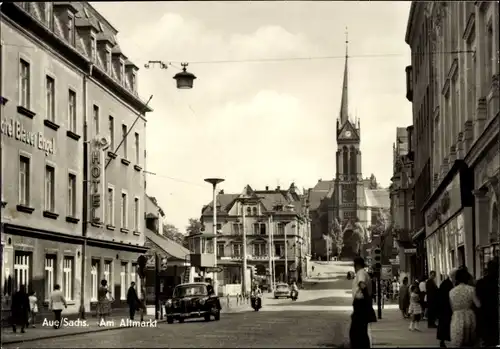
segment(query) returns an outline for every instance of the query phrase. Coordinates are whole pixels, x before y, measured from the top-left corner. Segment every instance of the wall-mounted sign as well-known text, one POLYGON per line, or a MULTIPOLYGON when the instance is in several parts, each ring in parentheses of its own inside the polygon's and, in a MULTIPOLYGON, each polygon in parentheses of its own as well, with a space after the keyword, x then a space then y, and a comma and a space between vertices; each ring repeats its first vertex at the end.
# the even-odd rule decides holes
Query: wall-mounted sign
POLYGON ((103 224, 104 211, 102 203, 104 188, 103 168, 104 158, 104 154, 100 140, 95 140, 90 143, 90 152, 89 161, 90 173, 89 177, 90 189, 90 222, 95 225, 99 225, 103 224))
POLYGON ((55 150, 55 139, 53 138, 50 139, 45 137, 42 132, 37 132, 27 131, 24 127, 19 121, 12 119, 2 119, 1 124, 1 133, 6 136, 44 151, 47 155, 54 154, 55 150))
POLYGON ((413 254, 417 252, 416 248, 407 248, 409 249, 404 249, 405 254, 413 254))

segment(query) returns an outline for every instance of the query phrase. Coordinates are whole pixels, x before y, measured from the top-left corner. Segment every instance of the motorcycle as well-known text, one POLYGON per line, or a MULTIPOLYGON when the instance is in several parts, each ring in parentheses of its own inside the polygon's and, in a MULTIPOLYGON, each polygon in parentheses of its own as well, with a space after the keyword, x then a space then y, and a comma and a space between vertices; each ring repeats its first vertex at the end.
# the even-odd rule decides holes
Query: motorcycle
POLYGON ((298 291, 294 290, 292 290, 291 293, 291 297, 292 301, 296 301, 298 298, 298 291))
POLYGON ((259 310, 262 306, 262 304, 261 297, 257 296, 253 296, 252 298, 251 296, 251 305, 254 310, 255 311, 259 311, 259 310))

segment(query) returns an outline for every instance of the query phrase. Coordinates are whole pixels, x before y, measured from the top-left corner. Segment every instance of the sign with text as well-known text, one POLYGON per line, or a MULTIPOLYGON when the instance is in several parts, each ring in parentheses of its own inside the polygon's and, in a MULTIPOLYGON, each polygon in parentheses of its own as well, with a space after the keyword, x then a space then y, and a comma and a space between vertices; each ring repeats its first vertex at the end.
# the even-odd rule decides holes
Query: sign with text
POLYGON ((13 119, 4 118, 1 122, 1 134, 44 151, 46 155, 54 154, 55 150, 55 138, 46 138, 42 132, 34 132, 26 130, 26 129, 21 122, 13 119))
POLYGON ((104 209, 103 205, 104 187, 105 182, 104 177, 104 154, 100 140, 97 139, 90 142, 89 157, 89 175, 88 182, 89 180, 90 218, 91 225, 102 225, 104 221, 104 209))

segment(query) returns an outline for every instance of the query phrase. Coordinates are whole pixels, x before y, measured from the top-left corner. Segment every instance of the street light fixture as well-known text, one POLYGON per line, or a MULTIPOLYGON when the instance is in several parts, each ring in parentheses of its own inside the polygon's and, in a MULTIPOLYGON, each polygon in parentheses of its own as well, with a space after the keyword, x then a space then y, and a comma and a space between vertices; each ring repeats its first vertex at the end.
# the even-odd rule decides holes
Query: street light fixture
POLYGON ((177 73, 177 74, 172 78, 176 80, 178 89, 190 89, 193 87, 193 83, 197 76, 185 70, 188 65, 188 63, 181 63, 182 68, 183 66, 182 72, 177 73))
MULTIPOLYGON (((224 181, 224 179, 218 178, 207 178, 203 180, 208 183, 212 184, 213 192, 213 232, 214 236, 213 240, 214 262, 214 267, 218 266, 217 265, 217 206, 216 197, 217 199, 216 190, 217 184, 218 184, 224 181)), ((215 276, 213 279, 213 288, 218 295, 218 276, 216 272, 215 276)))

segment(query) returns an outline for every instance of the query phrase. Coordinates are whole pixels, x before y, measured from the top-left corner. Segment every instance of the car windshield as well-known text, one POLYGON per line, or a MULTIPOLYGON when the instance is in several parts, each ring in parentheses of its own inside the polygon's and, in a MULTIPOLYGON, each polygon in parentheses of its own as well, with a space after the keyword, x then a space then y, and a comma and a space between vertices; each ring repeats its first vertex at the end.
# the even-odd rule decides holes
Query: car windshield
POLYGON ((278 284, 277 289, 281 291, 288 290, 288 285, 282 284, 283 285, 279 285, 278 284))
POLYGON ((207 289, 205 285, 180 285, 175 288, 173 295, 175 297, 179 297, 198 296, 203 296, 207 295, 207 289))

